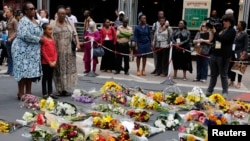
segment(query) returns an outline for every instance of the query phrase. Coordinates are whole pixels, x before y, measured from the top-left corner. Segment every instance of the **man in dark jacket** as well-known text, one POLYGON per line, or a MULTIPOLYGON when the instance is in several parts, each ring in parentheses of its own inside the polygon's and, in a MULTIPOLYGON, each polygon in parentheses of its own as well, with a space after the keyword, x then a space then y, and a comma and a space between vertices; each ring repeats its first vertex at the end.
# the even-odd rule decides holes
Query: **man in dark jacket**
POLYGON ((234 28, 234 19, 232 15, 227 14, 222 17, 223 25, 223 30, 219 32, 218 33, 214 27, 212 30, 213 31, 216 42, 216 44, 213 48, 210 61, 211 75, 210 83, 206 93, 207 96, 210 96, 213 92, 215 86, 217 82, 217 78, 220 74, 222 86, 222 95, 227 97, 228 93, 228 70, 230 61, 232 54, 232 48, 236 34, 236 32, 234 28))

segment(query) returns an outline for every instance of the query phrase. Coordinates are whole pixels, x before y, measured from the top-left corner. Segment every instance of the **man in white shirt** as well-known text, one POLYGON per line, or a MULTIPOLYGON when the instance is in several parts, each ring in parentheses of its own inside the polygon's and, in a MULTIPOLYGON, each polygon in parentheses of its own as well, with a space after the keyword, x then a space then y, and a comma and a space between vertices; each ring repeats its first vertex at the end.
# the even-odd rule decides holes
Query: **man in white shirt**
POLYGON ((76 24, 78 22, 76 16, 72 15, 71 11, 71 7, 69 6, 67 6, 66 9, 67 18, 73 23, 76 24))
POLYGON ((38 13, 36 10, 37 22, 40 24, 38 25, 43 25, 45 23, 49 23, 49 19, 47 18, 47 14, 45 10, 41 9, 43 10, 40 10, 38 13))

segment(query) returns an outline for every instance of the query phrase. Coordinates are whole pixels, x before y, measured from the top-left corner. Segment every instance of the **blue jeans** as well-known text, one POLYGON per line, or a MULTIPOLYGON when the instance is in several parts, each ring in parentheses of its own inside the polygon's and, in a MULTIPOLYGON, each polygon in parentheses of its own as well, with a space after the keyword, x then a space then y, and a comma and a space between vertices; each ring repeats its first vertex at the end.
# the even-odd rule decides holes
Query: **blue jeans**
POLYGON ((7 73, 8 73, 12 75, 13 73, 13 63, 11 51, 12 42, 6 42, 6 45, 8 57, 7 61, 8 65, 8 68, 7 73))
POLYGON ((197 64, 197 74, 196 79, 199 80, 207 80, 208 71, 208 67, 209 59, 207 58, 205 58, 201 56, 197 56, 196 60, 197 64))
POLYGON ((209 86, 207 90, 208 93, 212 93, 217 82, 217 77, 220 75, 222 87, 222 94, 224 93, 228 93, 228 70, 229 68, 230 58, 224 58, 220 56, 217 56, 211 55, 210 63, 211 73, 211 77, 209 86))

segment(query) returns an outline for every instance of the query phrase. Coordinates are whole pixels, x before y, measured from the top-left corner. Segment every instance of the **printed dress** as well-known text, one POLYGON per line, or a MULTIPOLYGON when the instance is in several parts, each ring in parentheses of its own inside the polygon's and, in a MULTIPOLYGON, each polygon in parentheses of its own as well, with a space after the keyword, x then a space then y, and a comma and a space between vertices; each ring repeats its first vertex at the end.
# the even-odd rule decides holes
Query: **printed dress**
POLYGON ((31 78, 36 80, 39 79, 42 74, 41 67, 41 61, 40 44, 39 42, 43 32, 42 28, 38 25, 31 22, 28 18, 24 16, 19 22, 17 32, 17 36, 13 42, 12 47, 13 67, 13 71, 14 77, 16 81, 20 81, 23 78, 31 78))
POLYGON ((74 53, 73 54, 71 46, 72 36, 73 38, 72 34, 69 29, 68 25, 63 26, 65 27, 61 27, 55 26, 53 30, 53 36, 56 43, 57 54, 58 54, 57 64, 54 71, 54 80, 56 89, 59 93, 59 91, 69 90, 76 86, 77 84, 77 74, 76 61, 76 57, 74 53))

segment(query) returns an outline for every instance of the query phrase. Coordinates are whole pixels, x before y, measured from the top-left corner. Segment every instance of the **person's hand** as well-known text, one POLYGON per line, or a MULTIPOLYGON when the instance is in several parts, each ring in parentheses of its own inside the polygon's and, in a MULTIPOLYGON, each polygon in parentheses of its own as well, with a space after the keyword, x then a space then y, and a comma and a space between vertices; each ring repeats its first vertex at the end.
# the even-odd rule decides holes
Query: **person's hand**
POLYGON ((214 26, 211 30, 212 33, 216 33, 216 30, 214 26))
POLYGON ((54 62, 49 62, 49 66, 53 68, 54 67, 56 66, 56 61, 52 61, 54 62))
POLYGON ((42 44, 43 44, 44 40, 43 38, 40 38, 39 43, 42 44))
POLYGON ((80 49, 80 44, 78 42, 76 45, 77 50, 78 49, 80 49))
POLYGON ((138 50, 138 46, 135 46, 135 50, 137 51, 138 50))
POLYGON ((11 39, 8 39, 7 42, 11 42, 11 39))

